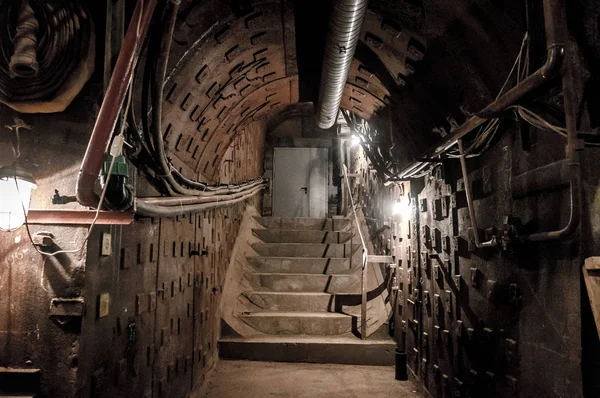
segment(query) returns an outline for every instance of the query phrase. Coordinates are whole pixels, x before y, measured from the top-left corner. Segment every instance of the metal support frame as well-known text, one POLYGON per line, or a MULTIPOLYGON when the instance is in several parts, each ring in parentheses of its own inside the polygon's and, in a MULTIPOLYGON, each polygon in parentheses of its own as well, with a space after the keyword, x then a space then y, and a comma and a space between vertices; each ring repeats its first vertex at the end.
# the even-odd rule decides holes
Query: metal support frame
POLYGON ((367 269, 369 255, 365 240, 363 236, 357 216, 356 209, 348 177, 346 165, 343 165, 343 173, 346 184, 345 184, 348 190, 354 216, 354 218, 361 242, 363 248, 362 253, 362 259, 361 268, 362 272, 361 281, 361 327, 360 329, 361 339, 366 339, 367 335, 367 284, 368 282, 367 277, 368 267, 367 269))

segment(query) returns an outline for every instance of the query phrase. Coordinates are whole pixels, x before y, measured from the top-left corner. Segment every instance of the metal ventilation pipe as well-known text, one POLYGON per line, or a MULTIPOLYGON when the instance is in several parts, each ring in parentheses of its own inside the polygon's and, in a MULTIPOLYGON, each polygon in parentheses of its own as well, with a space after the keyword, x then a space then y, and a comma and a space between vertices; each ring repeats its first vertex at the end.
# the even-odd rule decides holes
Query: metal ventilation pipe
POLYGON ((343 93, 360 34, 362 24, 367 10, 368 0, 333 0, 333 8, 330 20, 330 29, 328 34, 324 58, 317 111, 317 120, 319 128, 327 129, 333 126, 336 122, 343 93))

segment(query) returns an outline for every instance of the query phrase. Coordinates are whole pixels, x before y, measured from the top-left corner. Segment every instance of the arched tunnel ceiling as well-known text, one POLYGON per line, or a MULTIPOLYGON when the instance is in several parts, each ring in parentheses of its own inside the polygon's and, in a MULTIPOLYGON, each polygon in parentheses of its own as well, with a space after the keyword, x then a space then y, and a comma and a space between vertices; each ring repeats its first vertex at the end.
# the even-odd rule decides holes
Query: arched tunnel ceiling
MULTIPOLYGON (((309 0, 296 2, 292 0, 236 1, 183 1, 173 42, 172 71, 165 87, 165 100, 162 130, 175 166, 190 176, 213 180, 226 151, 236 136, 245 132, 245 126, 252 121, 264 122, 291 104, 316 100, 322 52, 329 2, 309 0)), ((342 106, 367 120, 379 115, 391 123, 396 141, 401 143, 396 156, 413 157, 449 131, 452 124, 462 122, 467 114, 477 111, 493 97, 507 75, 513 60, 505 56, 517 53, 524 30, 514 17, 523 12, 524 2, 515 1, 457 0, 453 2, 420 0, 391 1, 373 0, 361 33, 361 38, 344 92, 342 106)))

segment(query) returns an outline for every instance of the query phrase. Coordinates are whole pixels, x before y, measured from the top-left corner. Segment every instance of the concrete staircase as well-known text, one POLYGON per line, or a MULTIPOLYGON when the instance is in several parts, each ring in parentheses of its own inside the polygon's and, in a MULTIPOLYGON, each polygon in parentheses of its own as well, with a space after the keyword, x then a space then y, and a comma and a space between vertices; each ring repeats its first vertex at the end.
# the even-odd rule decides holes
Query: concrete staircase
POLYGON ((250 309, 236 316, 258 333, 253 336, 223 336, 220 341, 220 354, 222 358, 270 361, 334 363, 385 365, 393 365, 395 344, 385 331, 377 332, 368 339, 362 341, 358 336, 357 317, 343 311, 344 303, 359 292, 361 275, 359 261, 352 261, 352 256, 361 249, 352 240, 353 236, 349 219, 325 219, 256 217, 259 228, 251 229, 256 241, 250 244, 254 255, 247 256, 251 271, 244 275, 252 289, 241 292, 238 299, 245 301, 250 309))

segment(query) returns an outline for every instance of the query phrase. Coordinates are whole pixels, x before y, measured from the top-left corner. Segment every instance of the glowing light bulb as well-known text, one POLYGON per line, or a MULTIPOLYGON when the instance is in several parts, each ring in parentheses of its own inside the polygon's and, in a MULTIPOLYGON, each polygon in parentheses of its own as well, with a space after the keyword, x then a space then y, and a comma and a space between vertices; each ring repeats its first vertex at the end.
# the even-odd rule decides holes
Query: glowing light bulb
POLYGON ((393 205, 393 215, 399 215, 402 211, 402 204, 400 200, 396 200, 393 205))
POLYGON ((359 136, 355 134, 351 136, 351 146, 353 147, 359 144, 360 144, 361 141, 359 136))
POLYGON ((403 218, 407 218, 410 217, 411 211, 410 201, 408 197, 408 195, 404 195, 401 199, 396 200, 393 205, 392 212, 393 215, 399 215, 403 217, 403 218))
POLYGON ((12 167, 0 169, 0 231, 13 231, 24 225, 29 209, 32 189, 36 188, 35 182, 31 176, 21 170, 12 167))

